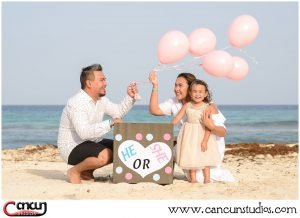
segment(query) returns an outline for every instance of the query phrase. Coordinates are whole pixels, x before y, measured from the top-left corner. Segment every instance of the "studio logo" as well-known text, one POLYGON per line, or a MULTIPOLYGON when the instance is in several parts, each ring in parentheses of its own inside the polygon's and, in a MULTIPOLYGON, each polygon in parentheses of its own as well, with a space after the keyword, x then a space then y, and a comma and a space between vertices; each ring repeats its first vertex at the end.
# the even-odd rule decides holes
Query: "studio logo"
POLYGON ((45 202, 21 202, 9 201, 3 206, 3 210, 6 215, 9 216, 40 216, 44 215, 47 211, 47 203, 45 202))

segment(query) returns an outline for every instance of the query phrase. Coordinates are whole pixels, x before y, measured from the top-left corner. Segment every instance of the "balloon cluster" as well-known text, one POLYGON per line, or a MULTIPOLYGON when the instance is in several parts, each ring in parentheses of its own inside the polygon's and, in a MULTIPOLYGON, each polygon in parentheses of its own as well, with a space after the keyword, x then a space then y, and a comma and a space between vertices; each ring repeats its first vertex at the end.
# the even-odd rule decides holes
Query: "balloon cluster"
MULTIPOLYGON (((211 75, 218 77, 225 77, 232 80, 242 80, 248 73, 249 68, 247 62, 241 57, 232 56, 227 52, 223 50, 215 50, 216 44, 216 36, 212 31, 206 28, 200 28, 193 31, 188 37, 183 33, 179 31, 170 31, 163 35, 158 44, 158 57, 160 64, 173 64, 185 57, 189 53, 195 57, 198 57, 202 59, 202 64, 199 65, 203 67, 204 71, 211 75)), ((241 48, 249 44, 255 40, 259 31, 259 25, 254 17, 247 15, 242 15, 235 18, 230 25, 228 33, 228 38, 231 46, 235 48, 241 48)))

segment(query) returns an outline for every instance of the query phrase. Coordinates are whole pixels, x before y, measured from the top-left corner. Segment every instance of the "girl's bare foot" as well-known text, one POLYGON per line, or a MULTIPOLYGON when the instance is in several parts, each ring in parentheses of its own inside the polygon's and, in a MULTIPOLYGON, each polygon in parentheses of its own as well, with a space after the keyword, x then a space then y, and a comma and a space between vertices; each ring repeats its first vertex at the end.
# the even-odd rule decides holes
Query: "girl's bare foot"
POLYGON ((67 176, 70 183, 75 184, 81 184, 80 175, 80 173, 76 172, 77 171, 73 168, 75 167, 70 168, 67 172, 67 176))
POLYGON ((210 183, 210 180, 204 180, 204 184, 210 183))

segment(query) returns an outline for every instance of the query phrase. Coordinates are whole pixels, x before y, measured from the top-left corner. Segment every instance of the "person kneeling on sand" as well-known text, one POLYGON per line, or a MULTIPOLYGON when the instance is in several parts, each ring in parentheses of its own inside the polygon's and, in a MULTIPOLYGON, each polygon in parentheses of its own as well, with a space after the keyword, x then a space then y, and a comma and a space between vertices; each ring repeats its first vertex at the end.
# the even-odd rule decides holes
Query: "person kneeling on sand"
POLYGON ((106 96, 106 88, 107 84, 105 75, 100 64, 95 64, 82 69, 80 77, 81 90, 75 95, 69 99, 63 110, 61 118, 58 136, 58 147, 60 154, 64 161, 74 166, 67 171, 67 176, 70 183, 78 184, 81 183, 81 179, 86 180, 94 180, 93 171, 111 163, 113 159, 113 140, 103 138, 103 136, 111 130, 114 124, 122 122, 121 118, 127 114, 132 107, 135 101, 134 97, 137 93, 137 88, 135 84, 128 85, 127 94, 120 104, 112 103, 106 96), (104 114, 109 115, 112 119, 103 121, 104 114))

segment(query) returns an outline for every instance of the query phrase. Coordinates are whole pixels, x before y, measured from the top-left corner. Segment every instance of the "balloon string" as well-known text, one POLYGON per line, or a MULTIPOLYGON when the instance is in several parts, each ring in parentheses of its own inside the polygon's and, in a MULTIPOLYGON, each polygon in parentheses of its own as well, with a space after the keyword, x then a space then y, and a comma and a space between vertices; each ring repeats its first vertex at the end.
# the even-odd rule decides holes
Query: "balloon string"
POLYGON ((222 49, 222 50, 226 50, 232 47, 230 46, 232 45, 228 45, 223 48, 222 49))
POLYGON ((173 70, 178 71, 182 71, 186 69, 184 68, 199 67, 200 63, 199 64, 199 59, 200 59, 205 56, 203 55, 204 56, 195 57, 191 60, 187 62, 174 65, 161 65, 154 68, 153 70, 157 72, 162 71, 169 71, 173 70))
POLYGON ((254 64, 258 64, 258 62, 255 57, 249 55, 245 50, 241 49, 239 49, 239 51, 252 61, 254 64))
POLYGON ((153 70, 157 72, 162 71, 173 70, 179 67, 180 66, 182 65, 167 66, 163 65, 161 66, 155 67, 153 70))
POLYGON ((149 81, 136 81, 133 83, 138 84, 147 84, 151 82, 149 81))
POLYGON ((160 63, 155 67, 152 69, 157 72, 160 71, 161 65, 160 63))
MULTIPOLYGON (((253 63, 258 64, 258 62, 255 57, 251 56, 244 50, 240 48, 239 51, 252 61, 253 63)), ((232 46, 230 45, 228 45, 223 48, 222 49, 222 50, 226 50, 230 48, 232 48, 232 46)))

